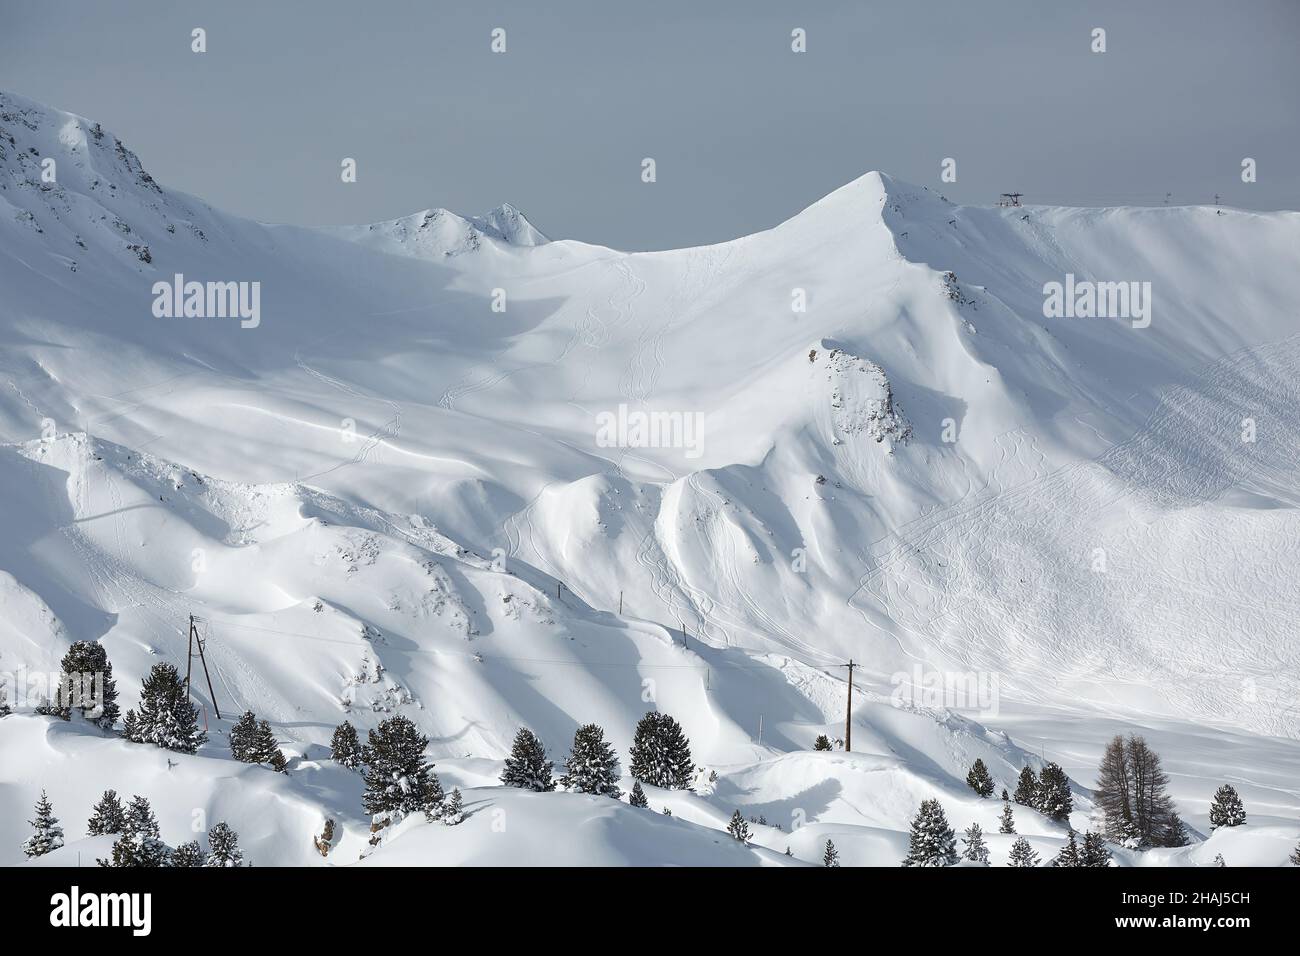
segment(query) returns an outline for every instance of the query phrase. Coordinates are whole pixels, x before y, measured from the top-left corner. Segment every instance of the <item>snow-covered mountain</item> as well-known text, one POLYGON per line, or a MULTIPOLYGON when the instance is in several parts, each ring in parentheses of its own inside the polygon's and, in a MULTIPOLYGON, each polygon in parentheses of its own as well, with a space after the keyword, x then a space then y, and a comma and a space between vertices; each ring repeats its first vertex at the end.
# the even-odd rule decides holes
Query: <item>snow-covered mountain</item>
MULTIPOLYGON (((408 819, 366 857, 367 864, 506 862, 760 864, 818 862, 829 837, 847 864, 897 864, 919 801, 937 796, 955 827, 979 821, 1000 864, 1013 838, 996 834, 1000 802, 978 798, 963 781, 976 757, 1009 789, 1023 765, 1058 761, 1075 781, 1075 828, 1088 828, 1098 756, 1115 733, 1142 733, 1163 756, 1181 814, 1202 835, 1214 788, 1231 782, 1246 801, 1250 824, 1182 849, 1118 854, 1126 863, 1281 863, 1300 837, 1300 603, 1294 583, 1300 564, 1300 215, 1202 207, 1093 209, 956 207, 934 192, 870 172, 771 230, 711 247, 633 254, 543 235, 509 204, 476 218, 434 208, 388 223, 317 230, 239 220, 155 182, 132 151, 97 123, 0 92, 0 669, 14 681, 53 670, 73 640, 99 640, 109 652, 126 709, 154 662, 185 663, 189 613, 200 617, 214 688, 194 682, 212 739, 197 756, 179 756, 18 709, 0 722, 0 862, 17 862, 35 795, 47 789, 70 837, 46 862, 105 854, 105 838, 75 839, 102 788, 150 796, 170 843, 186 839, 194 807, 232 823, 256 863, 325 863, 310 841, 328 816, 344 833, 330 863, 357 861, 368 837, 359 777, 327 760, 331 730, 346 717, 363 731, 400 712, 426 733, 444 788, 462 787, 470 817, 455 829, 408 819), (638 718, 656 707, 680 720, 702 772, 696 792, 648 790, 654 815, 595 796, 521 793, 496 784, 516 729, 530 726, 561 759, 579 724, 598 722, 625 758, 638 718), (289 776, 231 761, 223 734, 245 708, 269 720, 291 761, 289 776), (1116 317, 1052 317, 1046 284, 1133 294, 1116 317), (856 661, 852 752, 811 753, 817 734, 842 738, 848 659, 856 661), (980 699, 928 698, 916 688, 968 674, 980 699), (722 833, 734 810, 767 820, 746 848, 722 833), (491 809, 509 812, 511 840, 498 840, 491 809)), ((1017 807, 1019 828, 1046 857, 1064 842, 1065 828, 1017 807)))

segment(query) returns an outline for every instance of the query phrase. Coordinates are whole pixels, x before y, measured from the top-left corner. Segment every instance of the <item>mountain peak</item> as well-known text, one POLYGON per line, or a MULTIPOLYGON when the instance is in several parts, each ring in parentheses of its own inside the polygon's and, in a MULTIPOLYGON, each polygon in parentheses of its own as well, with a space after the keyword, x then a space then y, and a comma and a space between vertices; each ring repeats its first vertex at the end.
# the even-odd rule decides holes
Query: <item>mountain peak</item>
POLYGON ((509 203, 504 203, 480 217, 473 217, 470 221, 476 228, 501 241, 518 246, 535 246, 548 243, 549 239, 529 222, 522 212, 509 203))

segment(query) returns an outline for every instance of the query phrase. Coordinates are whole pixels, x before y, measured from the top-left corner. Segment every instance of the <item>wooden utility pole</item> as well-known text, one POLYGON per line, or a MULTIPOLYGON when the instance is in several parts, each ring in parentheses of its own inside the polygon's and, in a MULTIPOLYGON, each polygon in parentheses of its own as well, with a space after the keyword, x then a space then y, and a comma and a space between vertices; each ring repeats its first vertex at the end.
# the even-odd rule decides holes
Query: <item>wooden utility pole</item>
POLYGON ((206 662, 204 651, 205 642, 198 633, 194 616, 189 614, 189 652, 187 656, 187 667, 186 688, 187 700, 190 696, 190 681, 192 665, 193 648, 197 645, 198 651, 216 716, 221 719, 220 711, 215 696, 206 662))
POLYGON ((185 688, 187 700, 190 700, 190 684, 192 667, 193 645, 193 641, 195 632, 193 615, 191 614, 189 618, 188 644, 187 651, 187 669, 185 683, 185 688))
POLYGON ((853 679, 853 670, 855 663, 851 658, 847 665, 848 669, 848 691, 845 726, 845 752, 851 751, 851 727, 852 705, 853 679))

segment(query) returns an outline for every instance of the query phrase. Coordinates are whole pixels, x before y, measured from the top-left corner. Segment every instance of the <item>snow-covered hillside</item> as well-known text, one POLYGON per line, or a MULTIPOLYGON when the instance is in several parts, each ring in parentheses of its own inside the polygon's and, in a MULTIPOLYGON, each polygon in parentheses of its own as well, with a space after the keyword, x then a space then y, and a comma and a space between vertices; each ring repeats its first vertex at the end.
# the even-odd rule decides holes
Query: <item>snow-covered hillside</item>
MULTIPOLYGON (((84 820, 103 788, 150 797, 168 843, 188 840, 195 808, 235 826, 247 856, 261 865, 355 864, 369 848, 360 777, 327 759, 333 727, 348 718, 363 732, 400 713, 427 735, 443 789, 462 788, 468 819, 457 828, 410 819, 392 829, 363 865, 502 863, 775 865, 819 862, 830 838, 846 865, 897 865, 920 801, 937 797, 957 829, 979 822, 1000 865, 1014 838, 997 834, 1000 801, 980 799, 964 782, 976 757, 1010 790, 1023 766, 1058 762, 1074 781, 1074 828, 1090 828, 1098 758, 1114 734, 1141 733, 1163 757, 1192 846, 1115 855, 1125 864, 1282 864, 1300 838, 1300 481, 1300 215, 1199 207, 1093 209, 956 207, 932 191, 870 172, 769 231, 709 247, 636 254, 545 236, 509 204, 474 218, 435 208, 387 223, 317 230, 242 221, 156 183, 133 152, 100 124, 0 92, 0 669, 14 684, 55 670, 72 641, 102 642, 127 709, 153 663, 185 665, 189 614, 198 617, 214 685, 193 684, 211 739, 194 757, 125 742, 85 723, 36 716, 26 700, 0 722, 0 863, 19 863, 33 803, 47 789, 69 841, 43 862, 92 861, 112 842, 84 836, 84 820), (637 720, 654 708, 680 721, 701 772, 694 792, 647 790, 651 812, 580 794, 518 792, 497 781, 517 728, 527 725, 562 759, 579 724, 599 723, 626 762, 637 720), (1048 318, 1044 284, 1149 282, 1148 316, 1048 318), (290 761, 288 776, 230 760, 225 733, 245 708, 268 720, 290 761), (1222 782, 1241 792, 1249 825, 1209 834, 1208 800, 1222 782), (967 674, 983 688, 978 700, 926 699, 912 685, 967 674), (856 668, 851 752, 810 752, 818 734, 842 738, 849 658, 856 668), (759 822, 747 847, 723 833, 735 809, 759 822), (328 817, 343 833, 326 859, 311 844, 328 817), (204 283, 203 315, 185 314, 186 282, 204 283)), ((1047 858, 1065 842, 1065 826, 1017 806, 1018 829, 1047 858)))

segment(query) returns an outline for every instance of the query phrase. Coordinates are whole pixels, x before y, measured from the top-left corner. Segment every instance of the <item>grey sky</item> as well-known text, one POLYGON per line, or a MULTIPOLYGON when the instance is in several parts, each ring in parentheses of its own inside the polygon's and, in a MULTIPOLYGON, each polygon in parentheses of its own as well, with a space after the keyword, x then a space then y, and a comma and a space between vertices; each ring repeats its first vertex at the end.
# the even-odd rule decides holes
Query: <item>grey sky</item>
POLYGON ((1086 205, 1214 201, 1256 208, 1300 207, 1300 3, 1295 0, 1058 3, 1051 0, 918 2, 695 0, 501 2, 193 0, 3 0, 0 4, 0 87, 94 118, 123 138, 157 179, 233 212, 268 221, 316 224, 369 222, 441 205, 469 215, 512 201, 544 232, 629 249, 667 248, 722 240, 768 227, 871 168, 938 189, 957 202, 987 203, 1014 187, 1030 201, 1086 205), (648 155, 658 162, 658 183, 642 184, 639 163, 648 155), (340 160, 358 159, 359 182, 340 183, 340 160), (208 53, 190 53, 190 29, 208 30, 208 53), (939 183, 940 160, 957 159, 958 183, 939 183), (507 29, 508 53, 489 52, 490 30, 507 29), (1260 181, 1241 184, 1240 161, 1256 158, 1260 181), (1091 28, 1107 29, 1107 53, 1089 52, 1091 28), (790 30, 807 29, 808 53, 791 53, 790 30))

